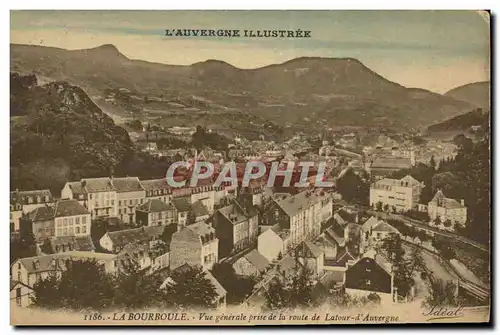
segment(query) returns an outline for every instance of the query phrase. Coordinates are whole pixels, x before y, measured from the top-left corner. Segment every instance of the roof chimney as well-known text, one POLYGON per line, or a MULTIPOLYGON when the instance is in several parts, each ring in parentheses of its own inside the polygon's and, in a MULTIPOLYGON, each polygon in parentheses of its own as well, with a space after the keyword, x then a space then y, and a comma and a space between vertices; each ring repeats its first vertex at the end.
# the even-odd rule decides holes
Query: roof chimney
POLYGON ((461 199, 460 202, 462 206, 465 206, 465 202, 464 199, 461 199))

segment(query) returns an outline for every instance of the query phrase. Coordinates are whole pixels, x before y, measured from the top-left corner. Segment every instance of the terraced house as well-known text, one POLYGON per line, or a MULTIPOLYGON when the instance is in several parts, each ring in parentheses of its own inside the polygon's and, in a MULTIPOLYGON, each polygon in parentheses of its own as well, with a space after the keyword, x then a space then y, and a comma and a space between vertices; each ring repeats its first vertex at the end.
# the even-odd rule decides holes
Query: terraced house
POLYGON ((132 224, 136 222, 136 208, 145 203, 146 192, 137 177, 127 177, 123 178, 113 178, 112 183, 116 192, 118 217, 124 222, 132 224))
POLYGON ((61 195, 61 199, 75 199, 88 209, 90 212, 92 220, 99 217, 117 217, 117 194, 113 182, 113 178, 104 177, 102 178, 90 178, 75 182, 67 182, 63 188, 61 195))

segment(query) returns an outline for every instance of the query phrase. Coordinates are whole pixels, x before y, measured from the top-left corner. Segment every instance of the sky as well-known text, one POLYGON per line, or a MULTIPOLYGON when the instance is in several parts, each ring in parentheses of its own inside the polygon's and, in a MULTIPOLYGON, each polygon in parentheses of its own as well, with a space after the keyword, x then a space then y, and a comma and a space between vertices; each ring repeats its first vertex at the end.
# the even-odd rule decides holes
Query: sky
POLYGON ((473 82, 489 80, 490 29, 488 19, 475 11, 11 11, 11 43, 40 45, 58 47, 72 50, 90 48, 105 44, 113 44, 128 58, 168 64, 186 65, 209 59, 223 60, 239 68, 254 68, 283 62, 298 57, 307 56, 356 58, 383 77, 408 87, 418 87, 441 93, 458 86, 473 82), (311 38, 301 39, 186 37, 164 37, 165 29, 217 29, 262 30, 266 29, 293 30, 299 29, 311 31, 311 38))

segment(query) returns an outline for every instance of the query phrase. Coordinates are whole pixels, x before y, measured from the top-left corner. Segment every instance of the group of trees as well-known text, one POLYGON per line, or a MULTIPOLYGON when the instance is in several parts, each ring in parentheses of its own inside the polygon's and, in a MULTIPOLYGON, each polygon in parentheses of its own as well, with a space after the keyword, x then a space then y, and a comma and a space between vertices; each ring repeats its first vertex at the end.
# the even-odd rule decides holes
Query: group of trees
POLYGON ((421 254, 421 249, 419 248, 414 249, 412 253, 407 253, 403 247, 401 237, 397 234, 391 234, 390 236, 383 240, 380 248, 386 253, 391 264, 394 275, 394 285, 397 290, 399 296, 406 297, 411 293, 411 289, 415 285, 414 276, 417 272, 426 272, 423 260, 421 254))
POLYGON ((230 263, 217 263, 214 267, 212 271, 213 275, 222 286, 226 289, 227 293, 226 300, 227 304, 236 304, 241 303, 251 294, 254 287, 257 282, 257 278, 244 276, 238 276, 230 263))
POLYGON ((120 272, 116 275, 107 274, 101 265, 95 260, 71 260, 61 264, 64 270, 60 276, 50 276, 37 282, 34 286, 34 306, 50 309, 93 310, 103 310, 108 308, 123 309, 136 309, 152 307, 175 308, 190 308, 194 307, 211 308, 215 306, 217 295, 215 288, 200 267, 186 267, 187 271, 174 272, 171 276, 174 282, 165 289, 159 289, 164 279, 157 274, 150 275, 143 272, 135 262, 124 262, 120 272))
POLYGON ((367 204, 369 200, 369 188, 370 188, 368 175, 366 174, 360 176, 349 167, 341 177, 337 179, 336 184, 336 188, 337 190, 345 201, 350 202, 361 204, 367 204))

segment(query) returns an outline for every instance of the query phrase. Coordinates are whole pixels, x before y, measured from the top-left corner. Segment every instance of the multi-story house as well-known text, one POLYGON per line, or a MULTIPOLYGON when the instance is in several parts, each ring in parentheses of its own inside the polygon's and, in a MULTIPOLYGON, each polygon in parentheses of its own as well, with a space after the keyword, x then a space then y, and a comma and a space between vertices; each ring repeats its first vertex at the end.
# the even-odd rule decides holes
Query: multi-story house
POLYGON ((104 177, 102 178, 93 178, 83 179, 78 182, 67 182, 63 188, 61 194, 61 199, 76 199, 90 211, 92 220, 99 217, 117 217, 117 196, 115 188, 113 184, 113 178, 104 177))
POLYGON ((153 199, 157 199, 161 200, 167 204, 171 202, 170 201, 172 196, 172 188, 168 184, 166 179, 155 179, 151 180, 141 180, 140 182, 142 186, 145 191, 146 200, 153 199))
MULTIPOLYGON (((279 224, 271 226, 267 226, 265 230, 260 233, 258 237, 258 242, 257 244, 258 252, 266 258, 270 262, 284 256, 290 248, 291 244, 290 233, 290 229, 282 229, 279 224)), ((266 226, 261 226, 262 230, 266 226)))
POLYGON ((171 203, 167 204, 159 199, 150 199, 144 204, 140 206, 136 209, 136 222, 140 225, 144 226, 165 225, 169 225, 173 224, 177 225, 178 220, 177 211, 175 207, 171 203))
POLYGON ((23 233, 32 233, 36 241, 41 242, 50 237, 55 236, 84 236, 90 234, 91 221, 89 211, 76 200, 59 200, 52 206, 39 207, 20 218, 20 231, 23 233))
POLYGON ((144 203, 146 198, 146 192, 137 177, 126 177, 124 178, 113 178, 113 184, 116 194, 118 217, 124 222, 132 224, 136 222, 136 208, 144 203))
POLYGON ((213 186, 213 181, 210 179, 199 180, 195 187, 191 187, 190 203, 194 203, 197 201, 201 201, 211 215, 214 211, 215 201, 215 194, 216 192, 213 186))
POLYGON ((54 207, 46 205, 46 206, 37 208, 29 212, 22 216, 19 220, 19 230, 23 235, 32 234, 37 242, 39 243, 45 240, 50 237, 55 235, 54 214, 54 207))
POLYGON ((178 230, 181 230, 180 229, 188 224, 188 216, 189 216, 192 209, 191 210, 191 205, 188 197, 180 197, 178 198, 173 198, 172 200, 172 204, 174 207, 177 213, 177 220, 178 230))
POLYGON ((268 269, 270 263, 266 258, 255 249, 253 249, 246 253, 237 259, 233 264, 233 268, 237 275, 258 277, 265 273, 268 269))
POLYGON ((422 190, 425 185, 409 175, 408 175, 400 179, 395 179, 385 178, 372 183, 370 187, 370 203, 373 209, 387 209, 394 212, 399 212, 411 210, 417 206, 422 190))
POLYGON ((79 236, 90 235, 91 223, 91 217, 89 211, 77 201, 73 199, 61 200, 56 203, 54 207, 55 235, 56 237, 61 236, 79 236))
POLYGON ((219 257, 222 258, 234 253, 238 252, 253 245, 257 242, 258 232, 258 215, 255 210, 251 213, 245 210, 239 202, 235 201, 228 206, 218 209, 215 213, 213 219, 213 225, 215 229, 217 238, 219 239, 219 257))
POLYGON ((441 190, 438 190, 431 201, 429 202, 427 207, 429 216, 432 221, 436 221, 438 217, 442 224, 447 221, 451 222, 451 226, 458 224, 464 226, 467 221, 467 208, 463 199, 460 200, 460 202, 454 199, 445 197, 445 196, 441 190))
POLYGON ((365 165, 365 168, 375 180, 381 179, 389 175, 394 172, 404 169, 410 169, 412 166, 412 159, 404 157, 395 157, 391 156, 381 156, 368 160, 365 165))
POLYGON ((54 199, 49 189, 42 189, 44 190, 39 190, 21 191, 17 190, 10 193, 10 216, 11 230, 18 231, 19 229, 19 220, 23 214, 26 214, 40 207, 50 206, 54 204, 54 199))
POLYGON ((304 240, 311 240, 319 236, 321 230, 323 206, 330 206, 331 202, 324 201, 329 195, 323 191, 307 190, 283 199, 278 197, 274 199, 274 203, 266 212, 266 219, 267 223, 278 223, 282 229, 286 229, 290 231, 291 245, 292 247, 297 245, 304 240))
POLYGON ((185 264, 186 263, 190 265, 199 265, 206 269, 211 269, 218 260, 218 245, 219 241, 213 228, 204 222, 196 222, 196 223, 183 227, 172 235, 170 246, 170 266, 172 270, 185 264))

